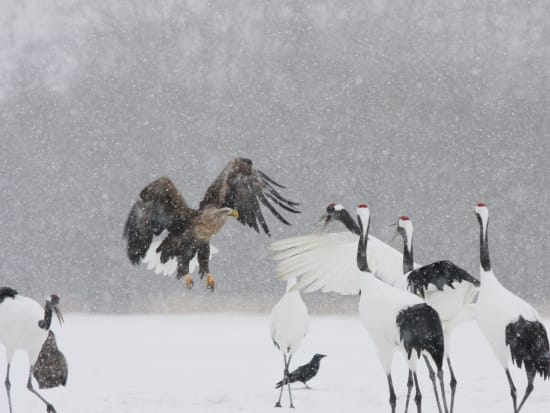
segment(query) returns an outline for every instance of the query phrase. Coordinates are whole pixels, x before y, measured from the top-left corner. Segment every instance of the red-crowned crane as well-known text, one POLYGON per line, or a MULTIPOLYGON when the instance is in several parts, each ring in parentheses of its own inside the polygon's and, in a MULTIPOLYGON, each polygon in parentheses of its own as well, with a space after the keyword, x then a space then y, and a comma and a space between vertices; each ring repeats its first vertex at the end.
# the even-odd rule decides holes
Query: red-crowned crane
MULTIPOLYGON (((357 208, 358 223, 360 234, 357 253, 357 266, 363 273, 361 280, 361 293, 359 307, 361 318, 375 345, 379 359, 386 374, 390 393, 390 402, 392 413, 395 412, 396 398, 391 376, 391 367, 395 346, 404 351, 409 366, 408 387, 405 410, 407 411, 414 378, 416 391, 415 400, 418 412, 421 412, 421 396, 416 371, 417 361, 422 353, 430 355, 437 367, 437 374, 440 384, 445 412, 448 412, 443 381, 444 336, 441 322, 438 313, 421 299, 412 293, 390 286, 373 275, 369 270, 367 257, 370 214, 367 206, 363 204, 357 208)), ((438 408, 441 413, 441 408, 438 401, 438 408)), ((437 390, 434 386, 435 391, 437 396, 437 390)))
MULTIPOLYGON (((295 284, 295 279, 289 279, 287 282, 287 288, 285 293, 281 299, 276 303, 271 312, 270 327, 271 337, 276 348, 282 353, 284 360, 284 364, 283 383, 287 383, 291 408, 294 408, 291 391, 289 366, 293 354, 300 345, 308 330, 309 318, 307 308, 303 301, 299 291, 293 291, 292 288, 295 284)), ((281 400, 284 384, 280 388, 279 398, 274 407, 281 407, 281 400)))
MULTIPOLYGON (((400 286, 423 298, 426 302, 438 312, 444 328, 446 358, 451 378, 450 385, 451 389, 450 412, 453 413, 456 388, 457 383, 452 366, 450 356, 450 336, 455 327, 464 320, 473 318, 475 306, 472 302, 478 290, 480 282, 466 271, 449 260, 438 261, 414 269, 413 240, 413 224, 409 217, 401 216, 397 223, 397 231, 402 236, 404 244, 403 253, 403 271, 405 275, 400 286)), ((428 360, 425 360, 431 376, 433 372, 428 360)))
POLYGON ((63 318, 58 306, 60 298, 54 294, 46 299, 44 308, 33 299, 18 294, 16 290, 8 287, 0 287, 0 341, 4 346, 6 351, 7 369, 5 383, 8 398, 9 412, 12 413, 12 404, 10 391, 11 385, 9 378, 11 361, 16 350, 22 350, 27 352, 30 365, 27 384, 28 390, 37 396, 46 406, 48 413, 56 413, 54 406, 40 395, 33 387, 32 382, 33 368, 48 334, 51 325, 52 315, 54 311, 61 325, 63 318))
POLYGON ((548 334, 536 310, 523 300, 502 286, 496 277, 492 269, 489 255, 488 238, 488 224, 489 214, 487 205, 479 202, 474 209, 480 226, 480 268, 481 286, 476 308, 476 318, 480 329, 490 345, 498 361, 505 371, 510 387, 514 413, 518 413, 533 390, 533 382, 537 373, 544 379, 550 378, 550 352, 548 334), (525 370, 527 377, 527 386, 524 395, 518 407, 516 388, 513 382, 508 366, 508 357, 511 357, 513 363, 525 370))

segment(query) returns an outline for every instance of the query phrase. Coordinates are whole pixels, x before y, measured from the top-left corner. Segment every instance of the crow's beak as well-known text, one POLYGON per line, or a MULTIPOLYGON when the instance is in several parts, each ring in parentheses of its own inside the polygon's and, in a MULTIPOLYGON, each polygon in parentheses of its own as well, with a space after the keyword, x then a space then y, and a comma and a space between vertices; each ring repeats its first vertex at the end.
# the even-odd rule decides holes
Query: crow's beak
POLYGON ((61 312, 58 306, 56 304, 54 307, 54 311, 56 315, 60 325, 63 325, 64 320, 61 312))

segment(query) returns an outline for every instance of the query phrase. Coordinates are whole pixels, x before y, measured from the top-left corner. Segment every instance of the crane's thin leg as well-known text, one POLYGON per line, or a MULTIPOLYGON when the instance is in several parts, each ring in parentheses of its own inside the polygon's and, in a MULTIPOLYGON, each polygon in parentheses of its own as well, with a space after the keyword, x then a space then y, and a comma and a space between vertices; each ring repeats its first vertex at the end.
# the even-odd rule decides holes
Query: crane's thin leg
POLYGON ((453 413, 454 407, 455 393, 456 391, 457 381, 455 377, 451 362, 449 357, 447 357, 447 362, 449 369, 451 378, 450 382, 451 394, 450 409, 450 413, 453 413))
POLYGON ((285 372, 285 376, 288 380, 288 385, 287 383, 288 388, 290 403, 290 408, 294 408, 291 391, 290 376, 289 368, 292 355, 289 355, 288 359, 288 363, 287 363, 285 372))
POLYGON ((50 403, 45 399, 35 390, 34 389, 32 385, 32 379, 33 365, 31 365, 29 371, 29 373, 27 385, 28 390, 35 394, 40 400, 46 404, 47 409, 47 413, 57 413, 53 405, 50 403))
POLYGON ((435 372, 427 356, 423 354, 423 357, 429 373, 429 377, 432 382, 435 397, 439 413, 442 413, 441 405, 438 392, 437 389, 435 372))
POLYGON ((11 392, 10 394, 11 387, 11 383, 9 379, 10 369, 10 364, 8 361, 7 368, 6 378, 5 381, 5 385, 7 393, 8 402, 9 408, 9 412, 12 413, 11 392))
POLYGON ((441 395, 442 401, 444 408, 445 413, 449 413, 449 411, 447 405, 446 397, 445 393, 444 376, 442 368, 439 368, 437 374, 438 379, 440 383, 441 391, 441 395))
POLYGON ((313 389, 305 382, 303 382, 304 385, 306 389, 313 389))
POLYGON ((517 410, 517 413, 521 410, 522 407, 526 400, 533 390, 534 386, 533 387, 533 383, 535 376, 535 372, 533 371, 529 371, 531 372, 527 372, 527 379, 528 383, 525 392, 524 397, 523 397, 517 410))
POLYGON ((416 391, 415 397, 414 399, 417 406, 417 413, 421 413, 421 406, 422 396, 419 387, 418 380, 416 372, 414 372, 413 375, 416 391))
POLYGON ((281 407, 281 400, 284 387, 286 379, 287 363, 286 357, 286 353, 283 353, 284 361, 284 366, 283 382, 281 387, 280 390, 279 398, 275 405, 275 407, 281 407))
POLYGON ((405 413, 409 412, 408 411, 409 402, 413 384, 412 370, 409 369, 409 371, 407 383, 407 392, 405 409, 405 413))
POLYGON ((517 403, 516 399, 517 393, 516 388, 513 382, 512 378, 508 369, 505 370, 510 387, 510 392, 512 399, 513 403, 514 413, 518 413, 517 407, 517 403))
POLYGON ((396 403, 396 395, 394 389, 391 374, 392 373, 388 374, 387 378, 389 389, 390 396, 389 401, 391 408, 392 413, 395 413, 396 403))

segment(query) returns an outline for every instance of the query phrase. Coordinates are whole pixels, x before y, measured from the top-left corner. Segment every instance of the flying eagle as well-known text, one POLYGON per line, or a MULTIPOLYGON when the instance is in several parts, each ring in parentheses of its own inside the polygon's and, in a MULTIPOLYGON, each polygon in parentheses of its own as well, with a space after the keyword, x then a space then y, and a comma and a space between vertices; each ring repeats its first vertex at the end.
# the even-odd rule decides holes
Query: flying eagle
POLYGON ((215 281, 209 271, 210 241, 213 236, 220 231, 228 217, 232 217, 260 232, 259 225, 269 237, 270 232, 260 207, 260 203, 269 209, 273 215, 286 225, 291 225, 277 210, 272 203, 291 213, 301 213, 295 208, 300 204, 285 199, 274 187, 285 188, 254 167, 251 160, 242 158, 232 159, 209 187, 197 210, 189 207, 169 177, 162 177, 147 185, 140 193, 138 199, 131 209, 124 228, 124 236, 127 240, 127 255, 132 264, 138 265, 145 257, 150 258, 152 248, 162 264, 173 263, 174 271, 177 267, 177 279, 184 278, 187 288, 194 286, 189 269, 191 260, 197 255, 200 278, 207 277, 207 288, 213 291, 215 287, 215 281))

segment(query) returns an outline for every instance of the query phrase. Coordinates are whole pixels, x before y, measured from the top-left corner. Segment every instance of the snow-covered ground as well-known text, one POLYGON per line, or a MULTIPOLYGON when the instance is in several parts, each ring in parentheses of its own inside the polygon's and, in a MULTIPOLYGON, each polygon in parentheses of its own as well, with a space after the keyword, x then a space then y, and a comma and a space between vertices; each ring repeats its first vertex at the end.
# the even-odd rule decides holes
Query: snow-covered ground
MULTIPOLYGON (((42 390, 42 394, 56 406, 58 413, 225 412, 276 412, 273 406, 278 394, 274 387, 282 372, 282 357, 272 345, 268 330, 268 316, 236 313, 118 316, 66 314, 64 328, 55 327, 60 348, 68 358, 70 372, 68 386, 62 389, 42 390)), ((309 333, 295 357, 294 367, 308 361, 316 351, 329 355, 322 362, 319 375, 310 382, 312 390, 303 389, 301 384, 294 385, 294 399, 296 408, 303 412, 389 412, 387 385, 367 334, 357 316, 312 316, 309 333)), ((468 322, 456 330, 453 340, 454 365, 459 384, 455 412, 512 412, 507 381, 474 322, 468 322)), ((19 352, 12 366, 12 394, 15 413, 45 412, 43 405, 26 388, 27 358, 19 352)), ((543 382, 537 377, 534 391, 524 409, 525 413, 547 413, 550 409, 550 382, 543 382)), ((404 409, 406 371, 402 356, 397 354, 394 364, 394 381, 398 395, 398 412, 404 409)), ((424 412, 436 412, 433 394, 423 364, 420 368, 424 412)), ((513 370, 519 393, 523 394, 525 383, 524 373, 513 370)), ((0 391, 0 411, 7 411, 5 391, 0 391)), ((282 410, 287 410, 288 400, 285 391, 282 410)), ((3 357, 0 366, 5 369, 3 357)))

